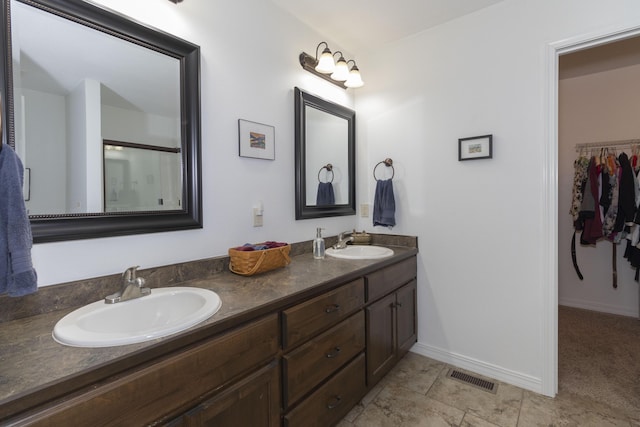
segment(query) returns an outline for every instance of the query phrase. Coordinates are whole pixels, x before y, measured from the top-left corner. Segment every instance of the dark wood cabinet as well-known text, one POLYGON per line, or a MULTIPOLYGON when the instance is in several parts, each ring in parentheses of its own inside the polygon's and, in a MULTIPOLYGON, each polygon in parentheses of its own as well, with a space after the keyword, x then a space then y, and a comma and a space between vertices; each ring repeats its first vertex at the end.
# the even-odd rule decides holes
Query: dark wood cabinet
MULTIPOLYGON (((417 340, 417 325, 416 312, 417 296, 416 292, 417 284, 415 278, 406 284, 402 282, 407 278, 406 274, 387 274, 383 271, 374 273, 373 278, 368 277, 368 284, 374 286, 376 290, 383 289, 390 293, 371 303, 366 307, 367 333, 366 353, 367 357, 367 384, 370 388, 383 378, 389 371, 406 353, 417 340)), ((397 265, 389 268, 393 271, 397 265)), ((378 296, 383 292, 373 293, 378 296)))
POLYGON ((417 282, 414 280, 396 291, 396 297, 397 341, 398 358, 402 358, 417 341, 417 282))
POLYGON ((243 426, 260 427, 275 427, 280 426, 280 380, 278 364, 274 359, 272 363, 234 384, 230 388, 201 404, 170 424, 171 427, 228 426, 239 427, 243 426))
POLYGON ((367 379, 368 385, 372 385, 378 382, 393 366, 396 362, 397 345, 396 334, 396 320, 394 304, 396 299, 395 294, 391 294, 376 302, 370 305, 366 309, 367 325, 367 379))
POLYGON ((376 383, 382 379, 416 342, 417 334, 416 306, 417 302, 416 257, 411 257, 297 305, 283 312, 283 401, 285 427, 330 426, 339 421, 376 383), (354 309, 359 311, 345 319, 354 309), (364 290, 364 301, 360 298, 364 290))
POLYGON ((279 349, 278 314, 272 314, 241 327, 169 356, 155 363, 139 367, 93 387, 70 398, 38 412, 22 420, 22 425, 45 426, 65 426, 69 425, 88 426, 114 426, 159 424, 189 410, 213 393, 224 390, 260 366, 275 358, 279 349))

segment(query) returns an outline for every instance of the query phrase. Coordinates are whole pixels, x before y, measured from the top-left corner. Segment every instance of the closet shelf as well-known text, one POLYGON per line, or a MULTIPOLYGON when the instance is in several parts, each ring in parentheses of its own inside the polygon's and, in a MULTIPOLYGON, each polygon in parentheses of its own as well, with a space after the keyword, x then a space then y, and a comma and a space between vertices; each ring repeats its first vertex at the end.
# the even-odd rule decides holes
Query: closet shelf
POLYGON ((640 139, 637 138, 635 139, 617 140, 596 142, 584 143, 580 143, 575 146, 576 151, 587 149, 609 148, 616 147, 625 148, 630 147, 634 145, 640 145, 640 139))

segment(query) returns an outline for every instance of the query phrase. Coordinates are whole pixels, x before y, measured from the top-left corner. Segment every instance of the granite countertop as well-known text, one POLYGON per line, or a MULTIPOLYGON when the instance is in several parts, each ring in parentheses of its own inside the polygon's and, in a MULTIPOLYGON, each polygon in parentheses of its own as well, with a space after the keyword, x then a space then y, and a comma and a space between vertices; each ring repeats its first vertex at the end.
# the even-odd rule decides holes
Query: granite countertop
MULTIPOLYGON (((0 323, 0 418, 24 409, 34 401, 40 401, 50 395, 69 391, 67 386, 69 382, 85 377, 84 382, 95 381, 132 366, 216 334, 226 329, 252 319, 281 309, 303 298, 325 290, 416 254, 417 247, 390 246, 395 250, 392 257, 376 260, 342 260, 327 256, 324 260, 315 260, 309 252, 292 257, 292 262, 287 267, 250 277, 244 277, 225 271, 202 278, 172 283, 171 286, 189 286, 210 289, 218 293, 222 301, 222 307, 216 314, 204 322, 180 333, 147 342, 123 346, 100 348, 78 348, 61 345, 53 340, 51 333, 56 322, 77 307, 68 308, 0 323)), ((151 287, 161 287, 147 278, 147 285, 151 287)), ((96 295, 96 301, 104 295, 96 295)))

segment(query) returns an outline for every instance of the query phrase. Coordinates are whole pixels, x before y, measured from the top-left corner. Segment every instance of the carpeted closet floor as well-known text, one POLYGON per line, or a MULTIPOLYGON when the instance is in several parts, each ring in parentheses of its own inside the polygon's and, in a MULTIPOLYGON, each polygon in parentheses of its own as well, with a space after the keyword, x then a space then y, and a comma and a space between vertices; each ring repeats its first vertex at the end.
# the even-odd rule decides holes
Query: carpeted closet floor
POLYGON ((558 337, 559 353, 558 358, 559 390, 593 399, 611 406, 640 414, 640 319, 560 306, 558 312, 558 337))

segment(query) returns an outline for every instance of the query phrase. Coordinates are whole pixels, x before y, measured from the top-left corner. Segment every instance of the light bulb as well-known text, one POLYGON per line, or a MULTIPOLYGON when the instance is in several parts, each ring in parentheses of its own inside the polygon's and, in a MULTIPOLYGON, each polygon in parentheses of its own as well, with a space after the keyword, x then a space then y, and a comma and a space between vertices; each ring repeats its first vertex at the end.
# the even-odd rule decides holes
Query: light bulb
POLYGON ((349 75, 349 69, 346 60, 341 55, 337 63, 336 63, 334 72, 330 75, 332 79, 338 81, 344 81, 348 79, 349 75))
POLYGON ((364 83, 361 77, 358 67, 354 65, 349 73, 349 76, 345 83, 344 83, 346 87, 355 88, 361 87, 365 84, 364 83))
POLYGON ((321 73, 326 74, 331 73, 335 70, 335 65, 331 51, 326 47, 321 55, 315 68, 315 70, 321 73))

